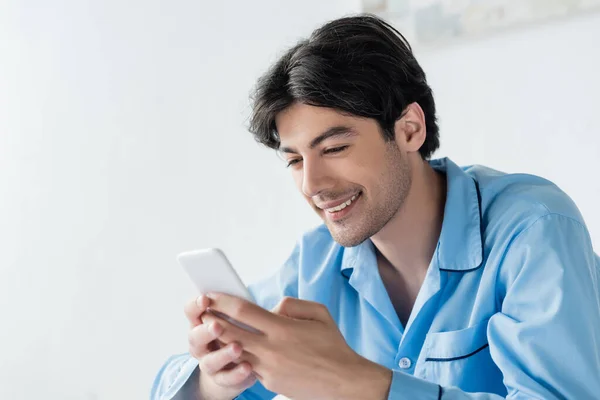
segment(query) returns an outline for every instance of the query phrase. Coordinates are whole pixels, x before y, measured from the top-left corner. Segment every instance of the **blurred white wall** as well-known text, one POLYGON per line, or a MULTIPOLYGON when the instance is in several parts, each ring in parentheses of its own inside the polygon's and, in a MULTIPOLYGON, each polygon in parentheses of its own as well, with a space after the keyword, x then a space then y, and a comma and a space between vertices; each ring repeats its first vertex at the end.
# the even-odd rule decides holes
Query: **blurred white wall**
POLYGON ((194 291, 174 259, 178 252, 204 246, 222 246, 247 281, 274 268, 286 258, 300 232, 318 222, 297 194, 280 160, 273 153, 260 148, 245 129, 250 89, 259 75, 287 47, 325 21, 358 10, 358 2, 345 0, 261 1, 59 1, 0 1, 0 316, 0 399, 110 400, 147 398, 154 375, 170 353, 186 351, 187 326, 181 308, 194 291))
MULTIPOLYGON (((178 252, 204 246, 222 246, 247 282, 271 272, 286 258, 300 233, 318 222, 295 190, 285 169, 274 154, 257 146, 245 129, 249 92, 257 77, 288 46, 326 20, 358 10, 358 0, 218 2, 100 1, 0 2, 0 316, 0 399, 112 400, 146 398, 156 371, 169 354, 185 351, 187 327, 181 305, 195 292, 174 260, 178 252)), ((537 172, 555 180, 577 199, 599 245, 600 215, 592 202, 600 193, 594 159, 600 149, 599 127, 595 107, 600 86, 597 40, 600 36, 600 17, 595 16, 508 33, 418 54, 439 102, 443 147, 440 153, 463 163, 481 162, 503 170, 537 172)))
POLYGON ((537 174, 553 180, 576 201, 590 229, 596 248, 600 250, 600 212, 597 201, 600 196, 600 184, 598 158, 600 154, 600 121, 599 117, 600 97, 600 12, 584 16, 505 32, 485 38, 461 41, 446 47, 416 52, 418 59, 428 75, 437 102, 440 120, 442 145, 438 156, 446 155, 463 165, 478 163, 509 172, 525 172, 537 174))

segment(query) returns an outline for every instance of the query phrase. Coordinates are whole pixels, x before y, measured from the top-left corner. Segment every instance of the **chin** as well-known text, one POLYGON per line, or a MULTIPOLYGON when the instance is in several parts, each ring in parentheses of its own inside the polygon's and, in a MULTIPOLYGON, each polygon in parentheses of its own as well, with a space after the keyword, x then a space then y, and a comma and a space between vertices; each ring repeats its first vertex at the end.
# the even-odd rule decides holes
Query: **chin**
POLYGON ((369 235, 359 234, 356 232, 350 232, 349 233, 350 229, 340 229, 332 228, 328 226, 329 231, 335 241, 339 244, 344 247, 354 247, 359 245, 369 238, 369 235))

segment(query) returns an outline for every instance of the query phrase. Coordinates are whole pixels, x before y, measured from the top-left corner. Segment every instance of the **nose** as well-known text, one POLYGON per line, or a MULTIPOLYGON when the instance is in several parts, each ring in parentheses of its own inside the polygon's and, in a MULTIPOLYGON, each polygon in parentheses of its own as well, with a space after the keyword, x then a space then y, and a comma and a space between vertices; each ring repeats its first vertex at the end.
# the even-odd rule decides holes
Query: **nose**
POLYGON ((333 188, 333 180, 329 175, 325 166, 316 160, 309 160, 307 156, 303 162, 303 168, 302 185, 301 189, 304 195, 308 197, 313 197, 325 190, 333 188))

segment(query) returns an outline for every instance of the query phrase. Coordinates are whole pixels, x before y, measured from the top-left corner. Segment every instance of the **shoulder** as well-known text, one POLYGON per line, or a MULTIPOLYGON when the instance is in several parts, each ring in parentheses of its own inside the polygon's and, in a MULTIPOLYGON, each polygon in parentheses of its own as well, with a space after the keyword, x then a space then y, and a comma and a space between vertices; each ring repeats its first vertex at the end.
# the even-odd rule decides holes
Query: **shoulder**
POLYGON ((473 177, 478 183, 481 198, 482 224, 485 232, 492 234, 496 231, 511 235, 516 235, 530 227, 538 221, 559 220, 568 220, 585 227, 585 223, 580 211, 573 200, 553 182, 540 176, 519 173, 515 174, 504 173, 484 166, 470 166, 464 168, 465 172, 473 177))
POLYGON ((543 288, 558 293, 567 287, 572 296, 577 296, 584 290, 591 290, 585 295, 594 296, 591 286, 600 284, 600 258, 595 255, 590 235, 580 212, 573 200, 553 182, 538 176, 525 174, 508 174, 480 166, 474 166, 463 169, 478 182, 481 200, 481 228, 484 263, 483 274, 487 274, 490 282, 494 282, 497 302, 502 304, 509 292, 526 296, 543 288))
POLYGON ((529 274, 537 280, 543 280, 550 274, 558 276, 592 270, 589 266, 596 264, 598 260, 594 253, 590 235, 580 212, 573 200, 553 182, 538 176, 525 174, 507 174, 479 166, 464 169, 479 183, 481 196, 482 222, 482 233, 488 269, 492 274, 499 270, 500 281, 505 283, 505 290, 526 268, 537 273, 529 274))

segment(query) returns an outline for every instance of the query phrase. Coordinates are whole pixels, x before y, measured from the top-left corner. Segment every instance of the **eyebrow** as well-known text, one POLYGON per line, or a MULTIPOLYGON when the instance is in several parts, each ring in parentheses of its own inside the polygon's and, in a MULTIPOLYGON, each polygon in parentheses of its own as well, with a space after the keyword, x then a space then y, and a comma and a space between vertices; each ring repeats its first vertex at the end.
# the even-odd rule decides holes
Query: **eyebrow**
MULTIPOLYGON (((328 129, 312 140, 309 145, 309 149, 313 149, 326 140, 331 138, 350 137, 356 136, 357 132, 351 128, 347 126, 335 126, 328 129)), ((292 148, 288 147, 281 147, 278 151, 285 153, 297 153, 297 151, 292 148)))

